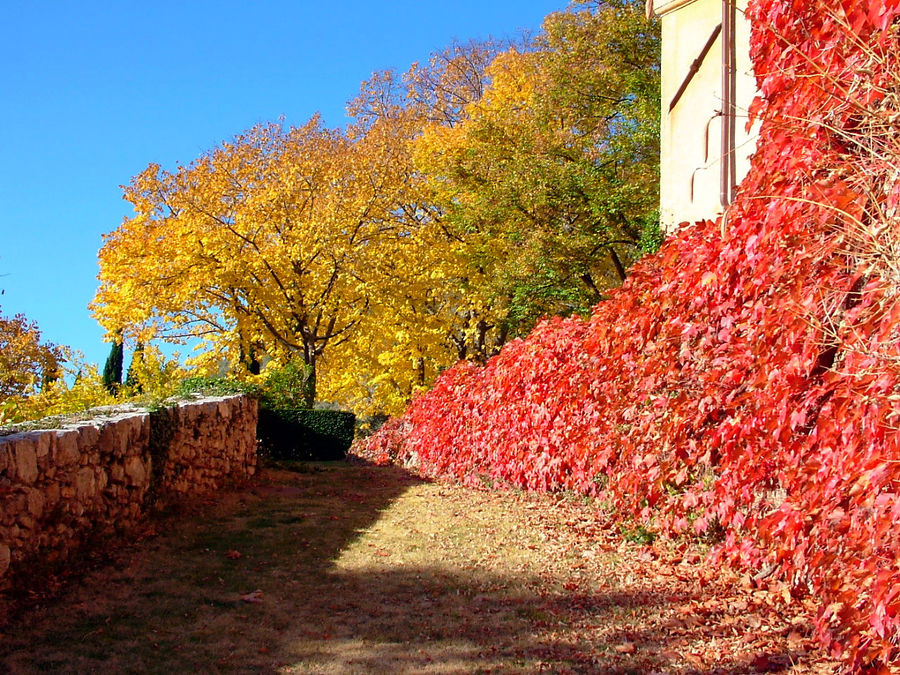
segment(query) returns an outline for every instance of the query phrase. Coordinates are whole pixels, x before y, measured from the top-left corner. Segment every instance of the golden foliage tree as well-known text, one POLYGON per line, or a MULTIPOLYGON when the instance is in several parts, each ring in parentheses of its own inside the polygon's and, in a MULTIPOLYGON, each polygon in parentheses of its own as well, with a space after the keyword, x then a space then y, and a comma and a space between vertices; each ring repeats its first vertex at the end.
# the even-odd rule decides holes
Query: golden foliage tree
POLYGON ((326 351, 347 343, 369 314, 373 290, 372 271, 405 234, 396 212, 403 192, 403 163, 395 162, 391 131, 385 124, 371 124, 364 134, 353 129, 343 133, 323 128, 318 117, 301 127, 286 129, 276 124, 259 126, 170 173, 153 164, 126 187, 125 196, 133 205, 136 213, 107 238, 100 253, 100 287, 92 306, 97 317, 110 332, 121 330, 130 338, 204 339, 210 347, 206 360, 229 359, 238 367, 248 367, 252 359, 267 356, 281 363, 298 358, 315 369, 326 351))
POLYGON ((11 397, 23 397, 37 393, 44 386, 58 377, 60 365, 63 358, 63 352, 61 348, 50 343, 41 342, 41 333, 36 323, 19 314, 11 318, 0 315, 0 403, 11 397))

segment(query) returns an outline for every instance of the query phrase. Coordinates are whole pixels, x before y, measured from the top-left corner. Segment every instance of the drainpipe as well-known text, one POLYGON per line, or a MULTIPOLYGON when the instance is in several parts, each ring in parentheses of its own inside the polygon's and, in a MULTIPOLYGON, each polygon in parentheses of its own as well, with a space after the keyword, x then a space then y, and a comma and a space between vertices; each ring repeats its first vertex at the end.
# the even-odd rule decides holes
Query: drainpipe
POLYGON ((737 172, 736 167, 736 42, 735 38, 736 24, 736 13, 735 0, 722 0, 722 94, 723 100, 721 142, 720 202, 723 208, 727 208, 732 202, 734 185, 737 172))

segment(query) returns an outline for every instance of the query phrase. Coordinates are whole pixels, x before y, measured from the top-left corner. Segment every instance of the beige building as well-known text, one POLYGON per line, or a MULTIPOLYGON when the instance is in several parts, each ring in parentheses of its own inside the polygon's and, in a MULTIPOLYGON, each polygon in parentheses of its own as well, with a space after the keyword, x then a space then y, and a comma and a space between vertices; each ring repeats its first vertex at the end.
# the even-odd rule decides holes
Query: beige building
POLYGON ((749 169, 749 158, 755 148, 756 129, 746 132, 749 107, 756 93, 749 56, 749 23, 744 14, 748 0, 648 0, 649 9, 660 17, 662 30, 661 192, 660 215, 663 228, 670 232, 681 223, 713 218, 722 213, 734 197, 734 189, 749 169))

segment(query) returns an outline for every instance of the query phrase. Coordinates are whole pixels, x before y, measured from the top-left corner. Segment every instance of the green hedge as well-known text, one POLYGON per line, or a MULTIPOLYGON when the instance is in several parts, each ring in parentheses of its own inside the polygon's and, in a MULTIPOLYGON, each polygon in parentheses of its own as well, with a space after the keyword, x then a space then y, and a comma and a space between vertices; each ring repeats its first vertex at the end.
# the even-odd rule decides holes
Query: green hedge
POLYGON ((355 416, 352 412, 324 410, 294 409, 272 409, 260 407, 257 435, 262 453, 278 460, 336 460, 343 459, 354 438, 355 416))
POLYGON ((260 397, 260 387, 256 385, 229 378, 223 377, 196 376, 183 379, 179 384, 176 395, 185 396, 192 394, 200 394, 208 396, 225 396, 237 394, 245 394, 256 397, 260 397))

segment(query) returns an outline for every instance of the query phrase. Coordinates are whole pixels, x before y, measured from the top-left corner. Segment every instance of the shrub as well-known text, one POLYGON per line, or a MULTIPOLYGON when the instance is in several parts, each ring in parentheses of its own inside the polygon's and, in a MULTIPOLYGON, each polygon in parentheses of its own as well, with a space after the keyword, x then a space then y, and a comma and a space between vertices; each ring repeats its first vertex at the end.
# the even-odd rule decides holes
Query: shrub
POLYGON ((229 378, 204 376, 196 376, 182 379, 178 386, 177 395, 182 396, 193 394, 201 394, 207 396, 226 396, 236 394, 246 394, 256 397, 260 396, 260 387, 255 384, 229 378))
POLYGON ((261 392, 261 404, 269 410, 286 409, 311 409, 314 403, 315 391, 315 371, 313 367, 297 360, 293 360, 281 366, 270 366, 266 368, 264 382, 261 392))
POLYGON ((0 404, 0 424, 6 424, 37 420, 47 417, 85 412, 93 408, 115 404, 117 400, 107 390, 95 366, 83 363, 74 357, 70 357, 69 374, 73 381, 70 387, 62 377, 50 383, 40 393, 30 396, 8 398, 0 404), (79 368, 75 373, 71 372, 75 367, 79 368))
POLYGON ((261 452, 275 459, 300 460, 342 460, 354 439, 355 415, 350 412, 326 410, 280 409, 260 408, 257 432, 261 452))

